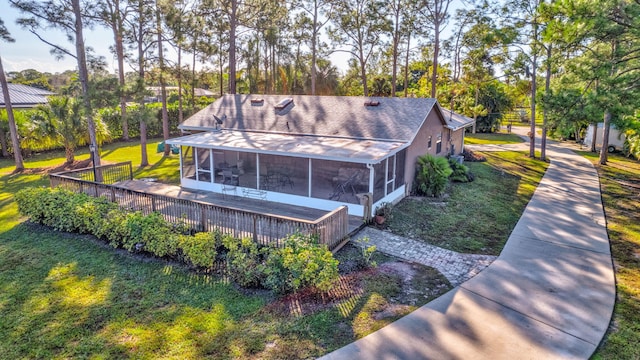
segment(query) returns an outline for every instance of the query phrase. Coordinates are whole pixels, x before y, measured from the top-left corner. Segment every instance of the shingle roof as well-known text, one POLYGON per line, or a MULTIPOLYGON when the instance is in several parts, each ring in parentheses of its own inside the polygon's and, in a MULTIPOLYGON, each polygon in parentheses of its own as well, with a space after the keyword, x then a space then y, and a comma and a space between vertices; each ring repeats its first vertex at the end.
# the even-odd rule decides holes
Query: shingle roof
POLYGON ((225 95, 204 109, 184 121, 179 127, 184 130, 212 130, 215 126, 213 115, 228 116, 221 126, 226 129, 259 131, 339 137, 404 141, 411 141, 431 111, 437 103, 435 99, 419 98, 395 98, 280 95, 225 95), (293 102, 280 111, 274 107, 285 98, 291 98, 293 102), (367 101, 379 102, 379 106, 364 106, 367 101))
MULTIPOLYGON (((17 108, 32 108, 39 104, 47 103, 47 96, 54 95, 52 92, 29 86, 20 84, 13 84, 9 83, 8 86, 12 107, 17 108)), ((5 108, 4 96, 0 96, 0 108, 5 108)), ((0 91, 2 91, 1 86, 0 91)))
POLYGON ((463 128, 473 125, 474 119, 458 113, 452 111, 448 109, 442 109, 443 114, 447 122, 447 126, 453 130, 457 130, 463 128))

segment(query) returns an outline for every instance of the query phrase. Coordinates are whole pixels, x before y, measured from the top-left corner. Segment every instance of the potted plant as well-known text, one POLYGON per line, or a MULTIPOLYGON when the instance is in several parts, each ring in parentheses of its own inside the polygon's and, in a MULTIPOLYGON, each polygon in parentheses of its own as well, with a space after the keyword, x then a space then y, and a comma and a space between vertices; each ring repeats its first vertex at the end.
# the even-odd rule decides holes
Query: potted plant
POLYGON ((379 225, 383 225, 386 220, 386 219, 390 218, 392 205, 391 204, 387 202, 383 202, 383 203, 376 207, 375 212, 374 221, 379 225))

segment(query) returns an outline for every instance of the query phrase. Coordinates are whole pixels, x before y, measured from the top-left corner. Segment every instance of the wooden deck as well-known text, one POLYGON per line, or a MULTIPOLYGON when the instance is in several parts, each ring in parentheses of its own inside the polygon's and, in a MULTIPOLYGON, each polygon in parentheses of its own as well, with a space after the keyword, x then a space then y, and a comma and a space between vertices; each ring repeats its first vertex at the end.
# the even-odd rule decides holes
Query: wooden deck
MULTIPOLYGON (((272 215, 296 218, 312 221, 319 219, 330 212, 327 211, 301 206, 292 205, 250 198, 228 194, 224 195, 207 191, 187 189, 178 186, 139 180, 127 180, 118 182, 114 185, 132 190, 153 194, 188 200, 195 200, 201 202, 232 208, 247 210, 261 213, 267 215, 272 215)), ((348 231, 349 235, 353 235, 364 225, 362 217, 349 215, 349 227, 348 231)))

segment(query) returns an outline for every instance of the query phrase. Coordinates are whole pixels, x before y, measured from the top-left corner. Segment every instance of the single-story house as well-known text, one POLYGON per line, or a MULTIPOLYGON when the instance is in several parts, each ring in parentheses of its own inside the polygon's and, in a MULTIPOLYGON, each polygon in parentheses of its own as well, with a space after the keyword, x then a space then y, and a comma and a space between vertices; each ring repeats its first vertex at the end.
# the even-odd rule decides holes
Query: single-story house
MULTIPOLYGON (((9 83, 8 85, 9 95, 12 108, 19 108, 26 109, 33 108, 40 104, 46 104, 48 96, 54 95, 54 93, 49 91, 21 84, 15 84, 9 83)), ((0 108, 6 108, 5 104, 4 97, 0 95, 0 108)), ((0 94, 3 92, 2 88, 0 85, 0 94)))
POLYGON ((169 140, 168 144, 180 146, 180 161, 181 186, 227 194, 231 192, 238 195, 332 211, 340 205, 348 205, 349 214, 369 217, 381 202, 397 202, 410 192, 414 177, 417 157, 426 153, 443 156, 461 153, 465 127, 472 125, 472 120, 443 110, 435 99, 417 98, 346 97, 332 96, 235 95, 226 95, 184 121, 179 127, 187 135, 169 140))

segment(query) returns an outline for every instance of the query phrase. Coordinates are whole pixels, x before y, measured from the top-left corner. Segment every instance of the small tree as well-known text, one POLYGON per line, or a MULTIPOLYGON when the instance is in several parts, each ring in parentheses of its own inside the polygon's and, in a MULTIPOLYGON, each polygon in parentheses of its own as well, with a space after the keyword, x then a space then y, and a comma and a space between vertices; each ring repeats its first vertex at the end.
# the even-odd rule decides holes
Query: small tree
POLYGON ((446 188, 449 176, 451 175, 453 171, 450 167, 447 159, 443 157, 437 157, 430 154, 426 154, 418 158, 417 162, 416 185, 416 190, 418 194, 426 196, 432 196, 434 197, 441 196, 446 188))

